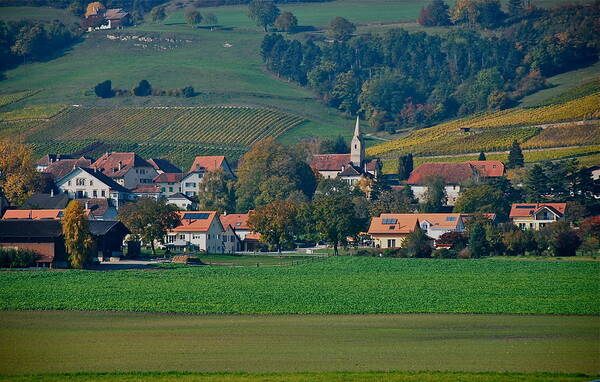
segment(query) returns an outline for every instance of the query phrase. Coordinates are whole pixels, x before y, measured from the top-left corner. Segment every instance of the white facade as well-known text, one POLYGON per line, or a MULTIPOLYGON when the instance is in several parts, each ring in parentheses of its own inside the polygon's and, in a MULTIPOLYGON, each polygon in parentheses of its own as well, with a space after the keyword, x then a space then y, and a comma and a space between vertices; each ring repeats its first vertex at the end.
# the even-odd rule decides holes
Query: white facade
POLYGON ((189 197, 196 196, 199 190, 199 185, 204 175, 204 172, 190 172, 180 181, 181 187, 181 193, 189 197))
POLYGON ((180 193, 182 192, 181 187, 181 183, 179 182, 155 182, 155 183, 158 187, 161 196, 165 196, 168 197, 175 194, 180 193))
POLYGON ((178 209, 183 210, 189 210, 190 208, 193 204, 193 202, 187 198, 181 197, 167 197, 167 204, 171 204, 176 206, 178 209))
POLYGON ((56 185, 62 192, 67 193, 70 199, 101 198, 112 199, 114 207, 118 209, 123 202, 127 201, 134 200, 134 195, 129 193, 113 189, 108 185, 100 180, 95 176, 80 168, 77 168, 69 174, 58 181, 56 185))
POLYGON ((168 233, 165 240, 165 244, 174 246, 175 247, 193 247, 194 250, 203 251, 210 253, 224 253, 225 251, 224 244, 222 238, 223 228, 218 218, 219 217, 213 219, 207 231, 188 231, 184 230, 178 231, 172 231, 168 233))
POLYGON ((133 189, 140 185, 145 185, 152 184, 154 179, 158 174, 153 167, 135 167, 130 169, 122 176, 113 178, 117 183, 129 189, 133 189))
MULTIPOLYGON (((455 203, 460 193, 460 185, 446 185, 445 190, 447 201, 446 205, 450 206, 454 206, 455 203)), ((416 199, 421 203, 425 202, 426 195, 428 187, 424 185, 410 185, 411 189, 416 199)))

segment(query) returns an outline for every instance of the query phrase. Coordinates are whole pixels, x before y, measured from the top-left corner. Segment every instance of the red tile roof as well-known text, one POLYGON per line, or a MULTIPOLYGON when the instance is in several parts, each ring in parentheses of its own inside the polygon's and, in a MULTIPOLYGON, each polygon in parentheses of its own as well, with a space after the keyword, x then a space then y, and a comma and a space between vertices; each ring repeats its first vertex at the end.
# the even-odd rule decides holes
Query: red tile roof
POLYGON ((180 221, 180 225, 179 225, 170 231, 174 232, 204 232, 208 231, 213 221, 217 215, 217 211, 179 211, 175 213, 179 214, 180 221))
POLYGON ((200 171, 213 171, 218 169, 222 167, 223 162, 226 158, 223 156, 196 156, 191 166, 189 172, 200 171))
POLYGON ((80 205, 85 208, 87 203, 87 209, 89 210, 91 215, 99 217, 104 216, 111 205, 109 199, 103 198, 88 198, 86 199, 77 199, 80 205))
POLYGON ((184 173, 162 173, 153 179, 153 182, 158 183, 176 183, 182 180, 185 175, 184 173))
POLYGON ((504 175, 504 171, 505 169, 504 165, 501 161, 488 160, 484 161, 468 161, 469 164, 475 166, 481 176, 486 177, 500 177, 504 175))
POLYGON ((511 209, 509 216, 512 218, 517 217, 529 217, 534 215, 544 208, 548 208, 559 214, 559 216, 564 215, 566 208, 566 203, 515 203, 517 204, 512 204, 511 209))
POLYGON ((351 154, 322 154, 320 155, 314 155, 310 163, 310 167, 317 171, 341 171, 343 167, 347 167, 349 162, 351 161, 351 154))
POLYGON ((136 154, 132 152, 127 153, 115 152, 110 153, 106 153, 103 155, 95 162, 90 166, 93 168, 97 168, 105 175, 113 178, 122 176, 132 168, 137 167, 152 167, 152 165, 136 154))
POLYGON ((43 172, 51 175, 54 180, 60 179, 68 174, 77 167, 89 167, 91 164, 91 160, 83 157, 76 159, 62 159, 58 161, 51 163, 43 172))
POLYGON ((372 217, 368 233, 371 234, 408 234, 414 231, 419 225, 419 220, 416 214, 381 214, 381 217, 372 217))
POLYGON ((237 230, 249 230, 248 222, 249 212, 245 214, 229 214, 220 216, 220 220, 225 230, 230 225, 237 230))
MULTIPOLYGON (((64 209, 48 209, 42 210, 29 209, 25 210, 7 210, 2 218, 3 220, 12 219, 31 219, 35 220, 46 219, 50 219, 59 220, 63 218, 64 209)), ((85 215, 90 215, 91 211, 89 209, 85 210, 85 215)))
POLYGON ((411 185, 423 185, 427 183, 428 179, 438 176, 442 177, 446 184, 459 184, 468 180, 477 174, 475 167, 466 162, 432 162, 422 164, 412 171, 407 183, 411 185))
POLYGON ((134 193, 156 193, 160 192, 159 187, 158 185, 154 184, 141 184, 131 191, 134 193))

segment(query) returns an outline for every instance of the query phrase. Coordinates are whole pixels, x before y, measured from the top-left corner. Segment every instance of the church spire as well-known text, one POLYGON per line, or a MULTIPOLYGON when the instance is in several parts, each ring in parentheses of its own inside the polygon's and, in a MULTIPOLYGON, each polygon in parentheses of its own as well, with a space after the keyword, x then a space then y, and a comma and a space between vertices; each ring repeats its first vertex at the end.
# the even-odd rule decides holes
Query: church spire
POLYGON ((357 117, 355 127, 354 135, 351 142, 351 161, 353 165, 357 167, 361 167, 365 157, 364 149, 364 145, 362 141, 360 130, 360 120, 358 115, 357 117))

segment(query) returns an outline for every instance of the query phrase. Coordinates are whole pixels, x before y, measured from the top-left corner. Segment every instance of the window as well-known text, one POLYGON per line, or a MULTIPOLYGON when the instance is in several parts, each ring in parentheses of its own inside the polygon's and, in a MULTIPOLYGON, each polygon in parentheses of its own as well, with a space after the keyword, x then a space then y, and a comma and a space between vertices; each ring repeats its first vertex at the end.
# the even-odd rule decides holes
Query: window
POLYGON ((70 180, 67 182, 68 186, 71 186, 71 181, 70 180))
POLYGON ((90 180, 89 183, 90 186, 93 186, 93 180, 90 180))
POLYGON ((101 195, 102 197, 106 197, 106 193, 105 190, 101 190, 101 195))
POLYGON ((98 194, 97 195, 97 190, 93 190, 93 197, 96 198, 98 194))
POLYGON ((519 223, 519 228, 524 229, 526 228, 526 224, 524 223, 519 223))
POLYGON ((169 187, 169 192, 173 192, 173 187, 169 187))
POLYGON ((173 243, 175 241, 176 237, 175 235, 170 235, 168 236, 167 237, 167 243, 173 243))
POLYGON ((165 192, 165 187, 161 187, 161 192, 165 192))
POLYGON ((185 240, 185 236, 186 235, 182 234, 179 236, 180 240, 185 240))
POLYGON ((85 184, 85 179, 83 178, 77 178, 76 181, 76 185, 79 186, 84 186, 85 184))
POLYGON ((388 248, 391 248, 396 247, 396 240, 394 239, 389 239, 388 238, 387 243, 388 248))

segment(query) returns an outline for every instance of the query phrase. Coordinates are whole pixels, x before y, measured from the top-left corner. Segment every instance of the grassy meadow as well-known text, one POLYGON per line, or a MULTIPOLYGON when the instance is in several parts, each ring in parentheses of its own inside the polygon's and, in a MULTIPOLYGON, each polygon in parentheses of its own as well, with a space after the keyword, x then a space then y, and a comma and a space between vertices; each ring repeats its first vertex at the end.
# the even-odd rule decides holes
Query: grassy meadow
POLYGON ((451 313, 587 315, 600 314, 597 291, 600 287, 600 262, 552 262, 469 260, 408 259, 337 257, 322 261, 289 267, 180 267, 172 269, 130 270, 105 272, 87 271, 20 271, 0 273, 0 310, 73 310, 163 312, 210 314, 338 314, 451 313))
POLYGON ((432 370, 472 372, 512 372, 597 373, 600 369, 597 336, 600 326, 600 318, 587 316, 410 315, 268 316, 188 315, 171 315, 147 313, 10 311, 0 313, 0 374, 76 373, 81 372, 150 372, 179 371, 202 372, 248 372, 255 373, 396 370, 409 371, 432 370))

